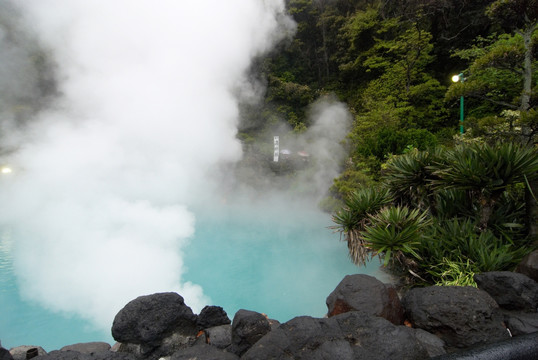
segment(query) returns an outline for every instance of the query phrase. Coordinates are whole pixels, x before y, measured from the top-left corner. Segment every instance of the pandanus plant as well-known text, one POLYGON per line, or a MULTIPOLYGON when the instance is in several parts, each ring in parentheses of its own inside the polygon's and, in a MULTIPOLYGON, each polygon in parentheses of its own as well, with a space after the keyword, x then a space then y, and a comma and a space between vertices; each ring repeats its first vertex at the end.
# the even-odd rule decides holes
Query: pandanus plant
POLYGON ((336 225, 331 227, 344 236, 344 241, 346 241, 348 246, 350 256, 353 262, 358 265, 364 265, 368 258, 369 248, 365 246, 364 240, 360 234, 371 221, 370 215, 373 215, 385 206, 391 203, 393 199, 387 188, 363 188, 350 194, 344 201, 344 206, 332 216, 332 220, 336 225))
POLYGON ((533 147, 523 147, 510 142, 493 145, 485 144, 474 144, 457 147, 446 154, 446 161, 437 165, 437 169, 433 173, 437 178, 431 182, 437 189, 458 189, 467 191, 470 195, 478 200, 479 208, 479 223, 482 230, 486 229, 495 206, 504 192, 512 185, 519 183, 527 183, 538 175, 538 152, 533 147))

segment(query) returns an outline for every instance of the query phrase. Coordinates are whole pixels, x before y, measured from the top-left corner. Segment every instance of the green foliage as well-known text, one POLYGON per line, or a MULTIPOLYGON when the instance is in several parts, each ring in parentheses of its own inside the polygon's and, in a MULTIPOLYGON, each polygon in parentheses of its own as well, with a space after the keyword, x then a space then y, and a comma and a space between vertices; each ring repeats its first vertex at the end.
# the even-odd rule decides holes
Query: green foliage
MULTIPOLYGON (((374 183, 372 178, 367 174, 365 170, 359 170, 354 167, 356 166, 348 166, 348 168, 338 177, 334 179, 333 187, 331 187, 330 192, 334 197, 338 199, 342 199, 350 196, 353 192, 365 187, 372 186, 374 183)), ((363 166, 365 164, 360 164, 363 166)))
POLYGON ((412 149, 401 155, 391 157, 385 165, 382 175, 382 180, 387 196, 383 202, 375 201, 371 191, 349 199, 345 210, 356 209, 353 213, 339 212, 333 221, 345 225, 344 230, 353 231, 353 254, 363 254, 362 262, 369 255, 379 254, 385 257, 385 265, 394 268, 400 268, 427 283, 460 284, 472 284, 472 273, 511 269, 533 248, 523 229, 525 213, 523 194, 526 178, 535 179, 538 169, 538 153, 533 149, 511 143, 493 144, 471 142, 452 149, 433 148, 427 151, 412 149))
POLYGON ((538 154, 534 148, 519 146, 510 142, 492 145, 485 143, 476 143, 464 146, 458 146, 454 149, 447 152, 447 161, 433 173, 438 177, 434 184, 446 188, 455 188, 473 191, 478 193, 491 195, 503 192, 509 185, 524 181, 525 177, 531 178, 535 177, 538 170, 538 154))
POLYGON ((344 200, 344 206, 333 215, 332 219, 335 224, 332 228, 344 235, 344 239, 347 243, 350 257, 355 264, 360 265, 364 265, 368 257, 368 250, 360 233, 370 221, 369 215, 375 213, 383 207, 390 203, 392 200, 391 196, 387 189, 378 189, 371 187, 367 187, 354 192, 344 200))
POLYGON ((465 260, 465 261, 461 259, 451 260, 447 258, 443 258, 442 262, 433 266, 427 271, 436 280, 434 285, 441 286, 470 286, 477 287, 474 277, 475 273, 474 268, 469 259, 465 260))
POLYGON ((435 199, 431 188, 432 182, 436 177, 433 173, 432 165, 441 163, 444 152, 441 148, 432 148, 431 150, 425 151, 419 151, 415 149, 405 154, 391 157, 387 162, 384 169, 383 176, 385 183, 395 196, 398 201, 403 204, 432 212, 435 205, 435 199))
POLYGON ((385 207, 373 215, 369 215, 371 224, 367 225, 360 235, 363 239, 365 246, 374 252, 374 254, 384 254, 384 262, 385 266, 392 262, 404 263, 406 255, 410 255, 417 259, 422 259, 416 251, 423 235, 424 230, 431 222, 426 213, 421 213, 418 209, 412 210, 406 207, 391 207, 385 207))

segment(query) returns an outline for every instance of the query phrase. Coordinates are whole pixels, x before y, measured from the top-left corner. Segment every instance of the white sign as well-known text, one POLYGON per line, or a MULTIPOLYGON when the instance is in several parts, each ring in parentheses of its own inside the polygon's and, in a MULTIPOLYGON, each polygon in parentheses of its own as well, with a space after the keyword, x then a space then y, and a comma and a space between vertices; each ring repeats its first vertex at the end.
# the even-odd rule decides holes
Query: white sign
POLYGON ((279 158, 279 136, 274 136, 274 162, 278 162, 279 158))

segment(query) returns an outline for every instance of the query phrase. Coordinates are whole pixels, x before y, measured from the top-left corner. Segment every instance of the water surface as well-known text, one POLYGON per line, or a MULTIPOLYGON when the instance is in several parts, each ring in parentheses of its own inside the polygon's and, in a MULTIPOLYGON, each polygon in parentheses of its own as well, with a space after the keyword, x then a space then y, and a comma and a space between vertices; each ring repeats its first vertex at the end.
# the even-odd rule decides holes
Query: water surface
MULTIPOLYGON (((269 317, 283 322, 300 315, 324 316, 326 312, 325 299, 343 277, 348 274, 363 273, 382 276, 378 271, 379 263, 375 261, 365 268, 358 268, 349 261, 346 245, 329 229, 330 219, 328 215, 307 208, 290 205, 281 208, 274 207, 269 211, 263 211, 258 208, 243 209, 236 207, 196 211, 196 232, 183 254, 186 271, 181 281, 188 281, 202 286, 204 293, 211 301, 210 305, 222 306, 231 318, 240 308, 266 313, 269 317)), ((9 348, 21 345, 39 345, 50 351, 66 345, 80 342, 99 341, 114 342, 109 332, 97 329, 80 317, 72 314, 55 313, 43 308, 37 303, 27 301, 20 294, 16 275, 13 270, 13 240, 6 228, 0 234, 0 339, 4 347, 9 348)))

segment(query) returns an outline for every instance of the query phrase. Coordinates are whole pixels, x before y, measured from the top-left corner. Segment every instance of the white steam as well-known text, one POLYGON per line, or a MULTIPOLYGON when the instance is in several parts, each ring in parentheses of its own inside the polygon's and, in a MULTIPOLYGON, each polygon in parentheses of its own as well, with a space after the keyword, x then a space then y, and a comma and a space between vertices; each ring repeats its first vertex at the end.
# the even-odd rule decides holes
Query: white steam
POLYGON ((208 302, 201 288, 182 279, 183 268, 181 251, 194 232, 195 220, 189 208, 196 198, 211 193, 214 183, 206 178, 207 171, 219 162, 233 162, 241 158, 241 146, 235 138, 239 107, 230 90, 239 84, 253 57, 267 50, 294 28, 285 14, 282 0, 183 1, 169 0, 18 0, 21 12, 57 63, 60 98, 53 108, 41 113, 30 128, 17 136, 22 148, 10 159, 19 169, 0 189, 0 219, 12 228, 16 242, 15 264, 22 291, 27 296, 54 310, 77 313, 107 330, 117 311, 131 299, 142 294, 160 291, 177 291, 197 311, 208 302))

